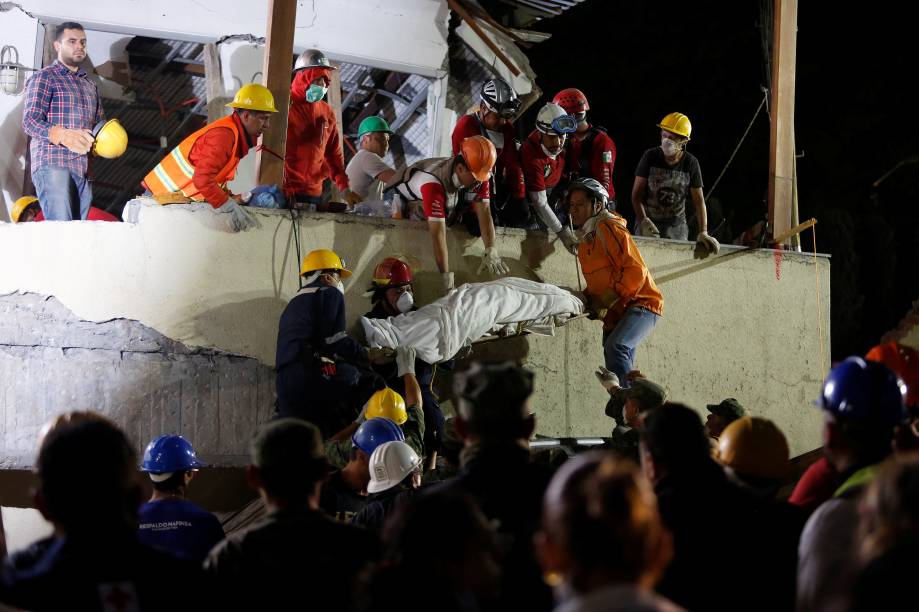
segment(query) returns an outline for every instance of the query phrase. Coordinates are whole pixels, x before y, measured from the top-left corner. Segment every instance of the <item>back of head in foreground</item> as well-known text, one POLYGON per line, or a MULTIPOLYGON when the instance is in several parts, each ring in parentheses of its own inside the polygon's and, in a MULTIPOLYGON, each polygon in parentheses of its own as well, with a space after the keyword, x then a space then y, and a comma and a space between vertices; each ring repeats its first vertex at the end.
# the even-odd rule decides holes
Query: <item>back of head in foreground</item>
POLYGON ((454 392, 457 403, 457 429, 468 442, 499 443, 528 440, 535 428, 535 417, 530 410, 528 401, 533 391, 533 373, 513 362, 494 364, 485 364, 481 362, 473 362, 469 369, 456 375, 454 379, 454 392))
POLYGON ((634 464, 603 453, 585 453, 570 460, 559 469, 545 494, 543 512, 543 529, 537 536, 538 555, 544 570, 556 585, 567 584, 577 593, 584 594, 610 586, 619 585, 650 589, 656 583, 671 558, 671 539, 660 521, 655 497, 650 485, 634 464))
POLYGON ((315 508, 318 503, 319 486, 328 472, 329 466, 325 456, 319 431, 315 425, 303 420, 291 418, 282 418, 270 422, 263 426, 256 435, 251 445, 251 464, 249 468, 250 481, 261 492, 270 508, 315 508))
POLYGON ((142 490, 137 480, 135 452, 124 433, 108 420, 93 417, 69 420, 50 428, 42 440, 36 464, 39 482, 35 499, 42 514, 68 535, 97 534, 136 528, 138 508, 142 500, 142 490))

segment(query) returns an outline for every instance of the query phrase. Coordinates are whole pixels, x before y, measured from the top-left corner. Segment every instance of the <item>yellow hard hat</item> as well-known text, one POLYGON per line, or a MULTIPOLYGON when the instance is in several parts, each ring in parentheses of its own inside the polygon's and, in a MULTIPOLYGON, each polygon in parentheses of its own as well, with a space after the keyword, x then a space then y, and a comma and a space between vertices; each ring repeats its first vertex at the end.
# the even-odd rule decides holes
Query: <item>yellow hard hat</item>
POLYGON ((318 270, 324 270, 331 269, 339 271, 342 278, 348 278, 353 274, 346 269, 346 265, 343 259, 338 256, 335 252, 328 249, 318 249, 310 252, 304 259, 302 263, 300 274, 302 276, 318 270))
POLYGON ((97 156, 109 159, 114 159, 120 157, 126 150, 128 143, 128 137, 126 132, 123 127, 117 119, 112 119, 99 122, 92 131, 94 142, 92 148, 92 153, 97 156))
POLYGON ((366 419, 370 419, 376 417, 383 417, 391 420, 400 425, 406 422, 408 417, 405 402, 402 396, 395 391, 389 388, 385 388, 374 393, 368 401, 366 406, 365 415, 366 419))
POLYGON ((730 423, 719 436, 717 456, 721 463, 743 476, 749 476, 779 480, 787 476, 789 469, 789 448, 785 436, 773 422, 765 418, 745 416, 730 423))
POLYGON ((270 90, 262 85, 254 83, 249 83, 241 87, 236 93, 233 101, 225 106, 233 108, 266 112, 278 112, 275 106, 274 98, 270 90))
POLYGON ((690 139, 692 128, 689 118, 683 114, 676 111, 665 116, 657 126, 662 129, 686 138, 690 139))
POLYGON ((11 218, 14 223, 18 223, 20 218, 27 207, 34 203, 38 203, 38 198, 34 196, 23 196, 14 202, 11 212, 11 218))

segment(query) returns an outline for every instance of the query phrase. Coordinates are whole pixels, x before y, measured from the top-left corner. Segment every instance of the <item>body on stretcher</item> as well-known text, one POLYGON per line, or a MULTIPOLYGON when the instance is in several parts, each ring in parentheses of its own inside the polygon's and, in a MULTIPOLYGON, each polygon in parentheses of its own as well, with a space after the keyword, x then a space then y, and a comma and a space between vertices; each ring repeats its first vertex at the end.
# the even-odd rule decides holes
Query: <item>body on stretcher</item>
POLYGON ((534 320, 528 320, 508 323, 493 329, 479 339, 472 341, 472 345, 503 339, 529 335, 555 336, 556 330, 572 321, 589 317, 585 312, 574 316, 562 316, 556 315, 534 320))

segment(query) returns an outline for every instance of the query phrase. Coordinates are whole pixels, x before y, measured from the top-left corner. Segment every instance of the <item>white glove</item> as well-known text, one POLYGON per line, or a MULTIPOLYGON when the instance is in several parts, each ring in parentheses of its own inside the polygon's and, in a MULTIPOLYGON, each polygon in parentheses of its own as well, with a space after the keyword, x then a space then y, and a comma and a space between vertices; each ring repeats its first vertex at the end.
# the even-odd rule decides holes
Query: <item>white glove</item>
POLYGON ((403 376, 406 374, 415 374, 415 367, 416 351, 414 347, 408 346, 400 346, 396 348, 396 360, 398 376, 403 376))
POLYGON ((570 253, 576 255, 577 253, 577 239, 572 229, 568 227, 565 227, 556 234, 559 239, 570 253))
POLYGON ((694 256, 697 259, 704 259, 710 254, 718 254, 720 250, 720 245, 718 241, 707 233, 707 231, 704 231, 698 234, 694 256))
POLYGON ((450 290, 454 289, 454 272, 445 272, 441 274, 442 286, 442 290, 444 294, 448 294, 450 290))
POLYGON ((648 217, 644 217, 639 223, 638 228, 638 235, 645 237, 660 237, 660 231, 652 221, 648 217))
POLYGON ((217 209, 217 212, 228 215, 228 223, 231 229, 235 232, 245 231, 258 226, 256 219, 242 208, 235 199, 231 198, 217 209))
POLYGON ((599 366, 595 373, 596 376, 601 384, 608 392, 612 392, 620 388, 620 382, 617 375, 603 366, 599 366))
POLYGON ((508 273, 509 269, 497 252, 496 247, 493 246, 486 249, 480 266, 476 274, 481 275, 485 272, 495 276, 503 275, 508 273))

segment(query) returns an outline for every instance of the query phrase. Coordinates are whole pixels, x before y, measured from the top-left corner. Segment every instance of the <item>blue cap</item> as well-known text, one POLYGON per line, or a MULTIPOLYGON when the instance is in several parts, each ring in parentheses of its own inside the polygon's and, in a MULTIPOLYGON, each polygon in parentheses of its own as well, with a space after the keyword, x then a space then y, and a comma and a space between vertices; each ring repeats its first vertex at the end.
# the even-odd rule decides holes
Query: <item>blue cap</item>
POLYGON ((386 442, 397 441, 404 441, 405 437, 401 427, 393 421, 384 417, 374 417, 362 423, 352 436, 352 442, 355 447, 370 455, 380 445, 386 442))

